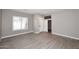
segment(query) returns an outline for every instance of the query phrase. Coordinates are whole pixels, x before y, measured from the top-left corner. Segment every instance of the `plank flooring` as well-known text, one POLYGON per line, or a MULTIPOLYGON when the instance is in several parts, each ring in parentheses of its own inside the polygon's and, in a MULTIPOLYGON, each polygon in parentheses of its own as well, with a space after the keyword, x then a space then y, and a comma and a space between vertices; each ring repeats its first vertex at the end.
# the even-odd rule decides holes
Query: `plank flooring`
POLYGON ((43 32, 38 34, 32 33, 26 34, 13 37, 4 39, 3 39, 1 43, 0 41, 0 49, 79 49, 79 40, 71 39, 63 37, 57 36, 58 35, 53 35, 49 33, 47 33, 43 32))

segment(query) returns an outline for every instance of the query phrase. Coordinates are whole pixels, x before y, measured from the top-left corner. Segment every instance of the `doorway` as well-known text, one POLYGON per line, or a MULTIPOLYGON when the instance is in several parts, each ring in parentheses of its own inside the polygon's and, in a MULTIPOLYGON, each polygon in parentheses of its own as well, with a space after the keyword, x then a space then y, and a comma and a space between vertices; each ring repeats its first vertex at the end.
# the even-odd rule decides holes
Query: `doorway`
POLYGON ((52 32, 52 28, 51 27, 52 23, 51 20, 48 20, 48 33, 51 33, 52 32))

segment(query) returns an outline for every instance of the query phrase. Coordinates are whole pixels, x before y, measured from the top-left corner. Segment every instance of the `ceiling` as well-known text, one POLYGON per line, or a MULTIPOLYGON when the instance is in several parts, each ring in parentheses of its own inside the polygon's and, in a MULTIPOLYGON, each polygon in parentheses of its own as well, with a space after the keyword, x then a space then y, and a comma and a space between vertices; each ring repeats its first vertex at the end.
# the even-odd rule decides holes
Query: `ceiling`
POLYGON ((63 10, 65 9, 12 9, 12 10, 20 12, 22 12, 30 14, 38 14, 45 15, 49 15, 53 13, 58 12, 63 10))

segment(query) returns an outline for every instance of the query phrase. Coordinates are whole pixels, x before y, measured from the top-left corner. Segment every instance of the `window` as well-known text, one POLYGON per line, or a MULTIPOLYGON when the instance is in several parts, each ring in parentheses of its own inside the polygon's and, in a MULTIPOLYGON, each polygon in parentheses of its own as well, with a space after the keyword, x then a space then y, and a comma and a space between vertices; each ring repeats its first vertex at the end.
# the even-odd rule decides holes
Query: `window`
POLYGON ((13 16, 13 29, 14 31, 19 30, 29 29, 28 28, 28 19, 29 18, 25 17, 13 16))

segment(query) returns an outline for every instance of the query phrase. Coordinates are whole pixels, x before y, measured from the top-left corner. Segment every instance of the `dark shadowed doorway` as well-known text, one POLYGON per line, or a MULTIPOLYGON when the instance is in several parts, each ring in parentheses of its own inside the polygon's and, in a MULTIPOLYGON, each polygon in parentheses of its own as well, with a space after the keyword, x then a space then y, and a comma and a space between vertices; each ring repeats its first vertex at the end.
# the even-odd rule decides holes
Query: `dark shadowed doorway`
POLYGON ((52 31, 51 24, 51 20, 48 20, 48 32, 51 33, 52 31))

